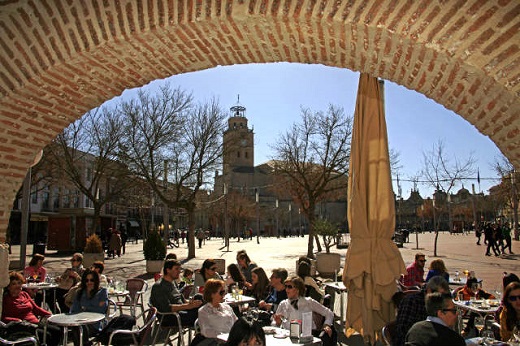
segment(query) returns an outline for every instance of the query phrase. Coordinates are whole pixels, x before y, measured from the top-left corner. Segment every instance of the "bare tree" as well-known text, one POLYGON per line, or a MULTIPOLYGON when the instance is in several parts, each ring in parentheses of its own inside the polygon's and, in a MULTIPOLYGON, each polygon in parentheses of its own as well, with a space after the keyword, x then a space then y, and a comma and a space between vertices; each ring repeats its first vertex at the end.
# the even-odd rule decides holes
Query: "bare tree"
POLYGON ((517 191, 518 191, 519 177, 514 167, 506 157, 502 155, 503 156, 496 157, 492 165, 493 168, 497 174, 501 177, 501 181, 496 190, 499 200, 502 204, 507 206, 513 213, 513 220, 514 240, 520 240, 520 233, 518 225, 518 213, 519 199, 517 191))
MULTIPOLYGON (((462 182, 466 178, 475 174, 474 164, 475 160, 472 153, 462 162, 456 157, 450 158, 446 151, 444 143, 441 139, 433 146, 431 151, 423 152, 423 168, 421 174, 426 182, 426 184, 435 189, 436 192, 441 191, 449 197, 452 190, 457 184, 462 182)), ((440 222, 440 216, 434 226, 435 235, 434 246, 434 256, 437 256, 438 227, 440 222)), ((449 226, 452 230, 452 225, 450 212, 448 209, 449 226)), ((433 204, 433 211, 435 214, 435 209, 441 206, 433 204)), ((449 208, 449 202, 444 204, 449 208)), ((435 194, 434 201, 435 203, 435 194)))
POLYGON ((219 166, 222 153, 222 134, 224 130, 225 114, 215 99, 206 103, 194 105, 192 96, 179 88, 173 89, 168 85, 164 85, 155 96, 140 90, 137 99, 122 103, 120 110, 126 116, 125 131, 128 136, 121 143, 121 156, 137 174, 147 181, 158 198, 170 208, 182 208, 188 213, 189 227, 189 249, 188 258, 195 258, 194 230, 195 226, 194 214, 197 203, 197 195, 201 187, 209 183, 213 172, 219 166))
POLYGON ((275 181, 279 181, 278 190, 283 190, 299 205, 302 212, 307 218, 309 223, 309 235, 307 257, 314 257, 313 250, 314 238, 320 248, 318 237, 315 236, 313 228, 315 217, 315 210, 319 202, 338 194, 346 194, 348 167, 350 155, 350 145, 352 130, 352 117, 345 116, 342 108, 330 105, 326 112, 314 112, 307 108, 301 108, 301 123, 294 124, 290 130, 283 134, 272 148, 275 152, 275 181))
POLYGON ((118 143, 123 133, 118 114, 105 108, 97 108, 87 113, 63 131, 44 151, 46 165, 51 166, 60 173, 57 179, 65 179, 74 185, 92 204, 94 211, 94 223, 91 232, 95 232, 99 224, 99 218, 101 209, 106 203, 118 201, 132 183, 132 176, 126 166, 117 161, 118 143))

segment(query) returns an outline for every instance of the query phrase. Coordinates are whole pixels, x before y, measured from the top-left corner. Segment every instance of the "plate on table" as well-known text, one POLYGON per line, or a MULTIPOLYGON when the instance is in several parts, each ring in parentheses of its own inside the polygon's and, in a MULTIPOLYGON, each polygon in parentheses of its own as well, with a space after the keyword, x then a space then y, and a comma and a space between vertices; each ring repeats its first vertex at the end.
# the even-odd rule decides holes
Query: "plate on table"
POLYGON ((265 326, 262 328, 263 330, 266 335, 269 334, 275 334, 277 330, 277 328, 272 326, 265 326))

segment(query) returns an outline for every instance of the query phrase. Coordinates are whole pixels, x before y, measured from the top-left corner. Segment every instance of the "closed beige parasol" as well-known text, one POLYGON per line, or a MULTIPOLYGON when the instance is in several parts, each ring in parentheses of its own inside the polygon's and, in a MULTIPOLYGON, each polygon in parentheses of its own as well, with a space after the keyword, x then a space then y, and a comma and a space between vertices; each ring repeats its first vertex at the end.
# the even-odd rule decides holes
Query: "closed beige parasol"
POLYGON ((355 112, 348 185, 348 219, 351 235, 351 242, 347 252, 343 275, 343 281, 348 290, 346 325, 347 337, 356 330, 363 335, 366 341, 373 342, 384 324, 394 318, 394 310, 391 299, 396 290, 396 280, 406 269, 399 250, 392 240, 395 224, 395 210, 390 168, 387 133, 382 94, 382 85, 374 78, 363 72, 360 76, 355 112))

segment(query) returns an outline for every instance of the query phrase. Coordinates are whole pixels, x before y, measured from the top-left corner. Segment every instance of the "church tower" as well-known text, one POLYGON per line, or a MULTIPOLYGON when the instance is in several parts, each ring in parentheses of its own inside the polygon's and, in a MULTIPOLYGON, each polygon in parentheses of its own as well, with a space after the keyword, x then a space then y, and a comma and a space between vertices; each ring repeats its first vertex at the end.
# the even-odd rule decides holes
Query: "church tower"
POLYGON ((244 172, 252 172, 254 169, 254 135, 253 130, 248 128, 248 121, 245 115, 246 108, 242 106, 237 101, 237 105, 230 108, 231 112, 231 116, 228 120, 228 129, 224 132, 223 143, 224 154, 223 161, 223 173, 225 176, 233 172, 241 171, 244 172))

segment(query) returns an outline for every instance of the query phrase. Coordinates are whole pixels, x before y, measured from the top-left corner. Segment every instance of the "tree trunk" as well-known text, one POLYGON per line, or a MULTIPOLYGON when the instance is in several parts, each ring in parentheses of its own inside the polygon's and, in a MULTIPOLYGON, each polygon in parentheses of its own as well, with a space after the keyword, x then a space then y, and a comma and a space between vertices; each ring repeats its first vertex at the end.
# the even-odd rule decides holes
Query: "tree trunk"
POLYGON ((314 258, 313 248, 314 238, 314 210, 315 209, 310 206, 308 210, 308 214, 306 215, 309 223, 308 247, 307 257, 312 258, 314 258))
POLYGON ((194 210, 188 210, 188 235, 187 235, 189 240, 188 255, 188 259, 192 259, 195 258, 195 234, 194 230, 195 226, 195 221, 194 210))
POLYGON ((437 257, 437 242, 439 233, 437 228, 435 231, 434 246, 434 257, 437 257))
MULTIPOLYGON (((319 236, 315 234, 314 237, 314 239, 316 243, 317 248, 317 252, 322 252, 321 242, 320 241, 319 236)), ((327 248, 327 253, 329 252, 327 248)))

